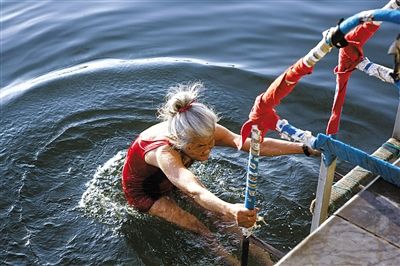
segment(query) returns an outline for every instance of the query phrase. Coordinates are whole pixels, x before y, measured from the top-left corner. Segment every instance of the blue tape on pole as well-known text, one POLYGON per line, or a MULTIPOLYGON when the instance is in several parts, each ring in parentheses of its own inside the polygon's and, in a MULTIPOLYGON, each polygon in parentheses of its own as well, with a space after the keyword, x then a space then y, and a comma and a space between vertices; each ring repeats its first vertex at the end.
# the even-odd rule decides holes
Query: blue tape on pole
POLYGON ((258 176, 259 152, 260 154, 260 141, 261 133, 256 126, 253 126, 251 134, 251 140, 249 153, 249 157, 247 173, 246 180, 245 202, 244 204, 247 209, 253 209, 255 208, 257 180, 258 176))
POLYGON ((384 180, 393 184, 400 187, 400 168, 376 157, 370 155, 358 149, 339 141, 332 138, 324 134, 318 134, 314 143, 314 147, 324 152, 335 154, 339 158, 346 161, 359 166, 365 169, 381 176, 384 180))
POLYGON ((250 152, 249 155, 249 159, 247 175, 246 180, 245 204, 245 207, 249 209, 253 209, 255 208, 255 204, 256 196, 255 198, 256 191, 258 172, 258 156, 255 155, 250 152))
POLYGON ((366 70, 368 70, 373 64, 374 63, 370 62, 363 68, 366 70))
POLYGON ((287 133, 290 136, 295 135, 297 130, 297 129, 290 125, 291 124, 286 124, 287 125, 283 126, 282 131, 283 132, 287 133))
POLYGON ((400 24, 400 14, 399 10, 387 9, 377 9, 379 10, 374 10, 373 14, 375 22, 376 21, 380 21, 389 22, 393 23, 400 24))
POLYGON ((354 28, 361 23, 368 21, 381 21, 390 22, 398 24, 400 24, 400 13, 398 10, 384 9, 376 9, 378 10, 373 10, 365 11, 358 13, 348 18, 342 22, 339 26, 340 29, 342 33, 346 34, 352 30, 354 28))

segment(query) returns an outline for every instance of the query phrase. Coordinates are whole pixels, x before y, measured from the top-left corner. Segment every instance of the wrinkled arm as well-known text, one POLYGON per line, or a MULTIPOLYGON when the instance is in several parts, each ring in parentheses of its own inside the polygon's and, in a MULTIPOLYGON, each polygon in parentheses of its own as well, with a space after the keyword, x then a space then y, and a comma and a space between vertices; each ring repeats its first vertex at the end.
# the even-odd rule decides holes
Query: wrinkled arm
MULTIPOLYGON (((261 144, 260 152, 260 156, 275 156, 293 154, 303 154, 303 144, 298 142, 292 142, 284 140, 269 138, 265 138, 261 144)), ((241 141, 241 136, 220 125, 217 125, 216 131, 215 135, 216 145, 237 148, 236 142, 241 141)), ((240 150, 248 152, 250 147, 250 138, 247 138, 240 150)), ((319 152, 315 150, 309 149, 310 154, 315 156, 319 156, 319 152)))
POLYGON ((209 210, 223 215, 237 222, 237 224, 246 227, 250 227, 255 223, 256 217, 256 211, 247 209, 241 204, 233 204, 223 201, 208 190, 204 186, 195 176, 192 172, 185 167, 182 162, 179 154, 176 150, 172 150, 168 148, 161 148, 156 151, 157 163, 160 169, 164 172, 167 177, 176 187, 189 196, 194 199, 196 203, 209 210))

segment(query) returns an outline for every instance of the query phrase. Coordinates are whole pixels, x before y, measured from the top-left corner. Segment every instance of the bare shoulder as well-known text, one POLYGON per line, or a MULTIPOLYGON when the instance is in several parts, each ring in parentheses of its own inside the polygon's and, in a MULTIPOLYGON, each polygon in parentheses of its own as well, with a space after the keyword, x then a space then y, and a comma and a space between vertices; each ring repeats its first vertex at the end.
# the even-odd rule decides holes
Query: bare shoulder
POLYGON ((157 124, 156 124, 148 128, 141 133, 142 139, 150 140, 163 139, 167 138, 168 132, 168 126, 166 122, 162 122, 157 124))
POLYGON ((217 123, 214 135, 215 137, 215 144, 219 146, 225 146, 232 147, 236 147, 236 146, 235 142, 239 140, 241 136, 233 132, 227 128, 217 123))
POLYGON ((157 148, 146 153, 145 158, 146 163, 157 167, 161 169, 166 165, 177 166, 177 164, 182 164, 182 160, 180 155, 178 151, 173 148, 169 145, 164 145, 157 148))

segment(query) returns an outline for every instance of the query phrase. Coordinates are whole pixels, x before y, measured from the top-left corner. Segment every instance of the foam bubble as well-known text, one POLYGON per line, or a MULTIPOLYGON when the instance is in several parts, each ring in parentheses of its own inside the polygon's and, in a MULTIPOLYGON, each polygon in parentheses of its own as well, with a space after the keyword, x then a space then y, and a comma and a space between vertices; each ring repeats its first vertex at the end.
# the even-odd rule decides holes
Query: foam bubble
POLYGON ((112 226, 116 229, 120 228, 123 223, 129 218, 143 219, 143 215, 138 212, 127 204, 122 190, 121 183, 122 169, 126 152, 124 151, 120 151, 103 165, 97 169, 92 179, 86 184, 87 188, 83 194, 79 203, 79 208, 88 216, 96 219, 101 222, 112 226))

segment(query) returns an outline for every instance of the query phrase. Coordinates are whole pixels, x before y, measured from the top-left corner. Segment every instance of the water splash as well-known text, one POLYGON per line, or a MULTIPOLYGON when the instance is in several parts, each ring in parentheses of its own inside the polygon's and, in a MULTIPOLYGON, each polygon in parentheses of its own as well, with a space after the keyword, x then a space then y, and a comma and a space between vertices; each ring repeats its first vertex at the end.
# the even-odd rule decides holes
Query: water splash
MULTIPOLYGON (((147 215, 140 213, 128 204, 123 193, 121 183, 122 170, 126 154, 126 151, 120 151, 102 165, 98 167, 92 179, 86 183, 86 189, 79 202, 78 207, 87 216, 95 219, 102 223, 107 224, 117 229, 131 218, 135 219, 144 220, 147 215)), ((242 189, 239 181, 231 178, 233 176, 243 175, 243 169, 228 162, 211 158, 207 163, 195 163, 191 168, 194 174, 198 176, 215 194, 228 198, 237 200, 243 196, 242 189)))
POLYGON ((119 151, 118 153, 97 169, 92 179, 86 184, 87 188, 83 194, 79 203, 79 208, 89 217, 95 218, 102 223, 107 224, 117 230, 130 218, 140 219, 144 219, 145 215, 140 213, 127 204, 122 190, 121 183, 122 169, 126 152, 124 151, 119 151))

